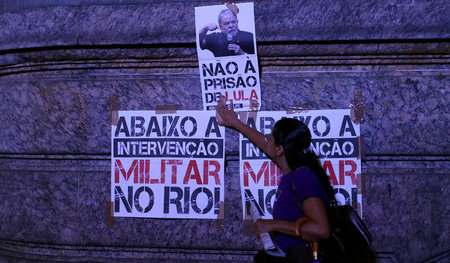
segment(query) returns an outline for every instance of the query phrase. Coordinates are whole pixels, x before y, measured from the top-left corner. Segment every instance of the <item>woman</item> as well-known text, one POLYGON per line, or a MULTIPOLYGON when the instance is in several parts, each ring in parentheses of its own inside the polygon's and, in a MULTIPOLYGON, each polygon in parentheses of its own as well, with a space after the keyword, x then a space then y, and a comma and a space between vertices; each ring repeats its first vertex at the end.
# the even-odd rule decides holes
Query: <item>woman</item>
POLYGON ((311 135, 309 129, 303 122, 288 118, 279 120, 274 126, 271 134, 266 136, 243 123, 235 115, 232 102, 229 110, 226 105, 224 100, 219 100, 216 110, 219 124, 235 129, 244 135, 263 151, 281 170, 283 175, 279 184, 273 209, 273 219, 268 220, 258 219, 253 226, 256 237, 265 232, 275 233, 275 242, 286 254, 286 259, 276 259, 264 252, 258 253, 255 257, 255 262, 312 262, 312 253, 306 246, 309 241, 316 241, 329 238, 330 231, 326 209, 328 201, 334 200, 334 192, 329 180, 316 155, 310 151, 311 135), (296 198, 291 187, 293 183, 296 198), (301 204, 302 208, 298 206, 297 199, 301 204))

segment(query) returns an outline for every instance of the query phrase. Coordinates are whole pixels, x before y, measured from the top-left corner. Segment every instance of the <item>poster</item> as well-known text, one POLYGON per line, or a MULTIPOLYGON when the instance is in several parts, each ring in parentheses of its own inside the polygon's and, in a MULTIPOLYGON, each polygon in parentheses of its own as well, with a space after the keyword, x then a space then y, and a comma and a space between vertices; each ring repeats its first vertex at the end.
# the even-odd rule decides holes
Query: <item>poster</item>
POLYGON ((114 216, 119 217, 181 218, 216 219, 218 215, 220 203, 224 201, 224 128, 219 126, 216 121, 214 112, 186 111, 179 111, 175 113, 158 113, 154 111, 119 111, 116 125, 111 126, 112 139, 111 144, 112 150, 111 167, 111 199, 114 203, 114 216))
POLYGON ((236 111, 260 110, 261 96, 255 32, 253 3, 240 3, 238 4, 231 4, 196 7, 195 12, 196 38, 203 103, 203 110, 214 110, 220 95, 225 96, 228 102, 232 100, 236 111))
MULTIPOLYGON (((288 114, 284 111, 267 112, 267 111, 258 112, 256 118, 248 118, 247 124, 264 134, 270 134, 274 123, 282 118, 295 118, 301 120, 309 127, 312 137, 311 148, 319 157, 323 167, 327 174, 335 190, 337 202, 353 205, 360 213, 361 195, 357 190, 357 178, 361 172, 360 147, 359 143, 360 129, 359 125, 352 122, 350 116, 350 109, 347 110, 314 110, 292 114, 288 114)), ((265 219, 271 219, 274 201, 277 188, 282 175, 280 169, 266 157, 262 151, 241 134, 240 139, 240 170, 242 201, 243 208, 247 200, 254 203, 265 219)), ((248 211, 244 208, 242 217, 246 218, 248 211)))

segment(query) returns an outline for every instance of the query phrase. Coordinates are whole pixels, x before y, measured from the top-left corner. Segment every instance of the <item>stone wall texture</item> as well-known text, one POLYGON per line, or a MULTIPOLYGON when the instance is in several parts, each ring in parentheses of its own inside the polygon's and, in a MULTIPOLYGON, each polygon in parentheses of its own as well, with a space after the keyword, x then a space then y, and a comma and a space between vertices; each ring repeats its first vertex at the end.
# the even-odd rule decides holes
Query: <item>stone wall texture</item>
MULTIPOLYGON (((202 101, 195 41, 194 6, 222 4, 218 1, 154 0, 33 0, 14 1, 0 0, 0 262, 251 262, 260 245, 241 217, 238 154, 238 133, 227 129, 225 217, 224 221, 126 218, 107 218, 110 195, 110 110, 117 97, 119 110, 151 110, 163 105, 178 105, 181 110, 202 110, 202 101)), ((356 93, 363 93, 364 118, 360 129, 365 144, 362 165, 362 180, 364 219, 373 235, 377 262, 450 262, 450 256, 450 156, 449 124, 450 73, 450 2, 445 0, 315 1, 279 1, 259 0, 254 2, 256 35, 261 76, 262 110, 283 110, 292 105, 307 105, 311 109, 333 109, 348 108, 356 93)))

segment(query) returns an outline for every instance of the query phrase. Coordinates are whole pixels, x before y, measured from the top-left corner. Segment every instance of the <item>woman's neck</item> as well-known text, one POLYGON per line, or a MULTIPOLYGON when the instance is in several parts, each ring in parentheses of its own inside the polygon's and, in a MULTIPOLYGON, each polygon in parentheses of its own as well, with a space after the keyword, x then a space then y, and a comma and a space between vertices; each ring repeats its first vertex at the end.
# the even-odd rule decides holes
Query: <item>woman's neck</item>
POLYGON ((287 163, 286 159, 280 159, 277 164, 278 164, 279 167, 283 173, 283 174, 287 174, 291 172, 292 170, 287 163))

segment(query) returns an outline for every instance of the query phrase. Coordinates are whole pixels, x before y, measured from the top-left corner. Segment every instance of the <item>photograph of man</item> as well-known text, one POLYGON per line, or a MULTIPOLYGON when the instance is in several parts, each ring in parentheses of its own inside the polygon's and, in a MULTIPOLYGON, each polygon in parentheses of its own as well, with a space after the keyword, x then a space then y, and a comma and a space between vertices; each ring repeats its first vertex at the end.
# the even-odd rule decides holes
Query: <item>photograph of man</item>
POLYGON ((203 50, 207 49, 213 53, 215 57, 230 56, 242 55, 255 53, 254 42, 254 37, 252 33, 239 30, 237 17, 235 13, 229 9, 224 9, 219 13, 218 20, 218 24, 212 23, 207 25, 200 30, 199 37, 200 48, 203 50), (219 29, 222 31, 206 34, 210 31, 213 31, 219 29))

